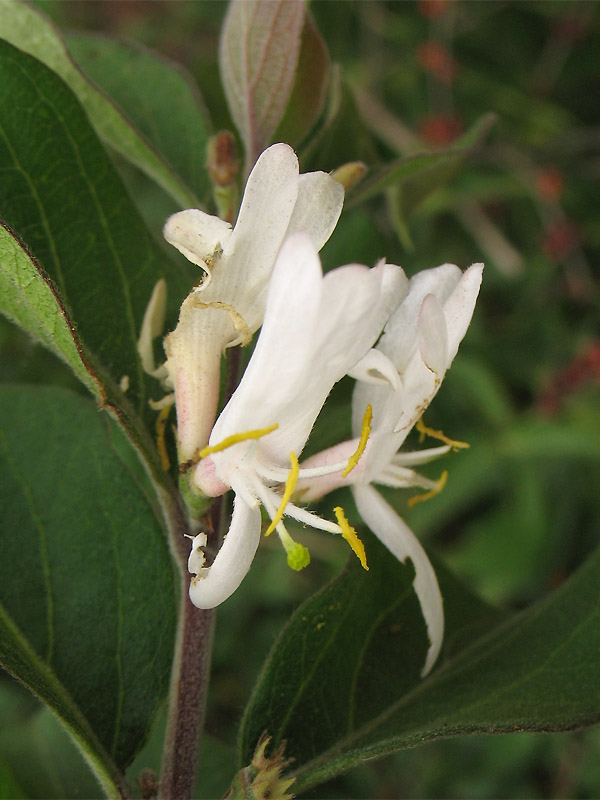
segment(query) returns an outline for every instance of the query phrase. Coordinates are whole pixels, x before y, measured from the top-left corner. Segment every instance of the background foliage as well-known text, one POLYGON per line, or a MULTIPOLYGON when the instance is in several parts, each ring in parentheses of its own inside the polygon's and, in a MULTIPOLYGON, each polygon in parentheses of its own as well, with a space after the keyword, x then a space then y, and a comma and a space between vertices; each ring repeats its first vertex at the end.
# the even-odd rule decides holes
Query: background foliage
MULTIPOLYGON (((598 261, 600 246, 600 121, 598 117, 600 14, 596 3, 562 2, 330 2, 323 0, 310 7, 330 54, 331 81, 323 108, 306 108, 305 119, 327 118, 318 143, 311 143, 310 128, 284 118, 281 129, 300 131, 296 142, 303 169, 333 169, 345 161, 362 160, 372 166, 368 182, 384 164, 424 152, 462 151, 460 157, 434 159, 415 177, 402 161, 402 180, 360 204, 360 184, 322 257, 328 267, 354 260, 372 264, 383 255, 412 273, 448 260, 464 266, 480 259, 487 263, 484 286, 473 324, 426 422, 472 444, 471 449, 451 458, 448 488, 436 499, 409 510, 400 492, 388 496, 411 525, 473 590, 499 609, 518 611, 557 588, 592 553, 600 539, 600 363, 598 261), (490 111, 497 117, 475 151, 464 154, 464 138, 490 111)), ((160 273, 160 224, 176 206, 145 174, 160 169, 164 186, 182 176, 196 195, 206 202, 208 187, 201 167, 207 129, 232 128, 218 75, 217 43, 226 7, 224 3, 43 2, 41 6, 60 26, 132 40, 136 47, 110 45, 128 66, 129 86, 99 68, 105 52, 92 37, 67 38, 81 63, 166 157, 166 166, 151 163, 147 151, 133 142, 141 162, 134 169, 113 149, 112 156, 134 202, 121 195, 111 168, 101 164, 113 193, 134 222, 139 212, 158 239, 146 242, 137 267, 160 273), (202 101, 184 79, 174 79, 164 99, 177 96, 183 146, 169 138, 152 112, 152 98, 130 90, 144 73, 145 54, 136 44, 148 46, 185 65, 202 89, 202 101)), ((512 737, 473 737, 435 742, 388 757, 373 769, 365 765, 312 791, 319 797, 510 797, 595 796, 600 792, 600 732, 592 728, 568 734, 522 734, 512 737)), ((211 776, 201 776, 198 797, 220 796, 237 766, 235 732, 266 653, 292 610, 338 571, 347 554, 322 537, 308 534, 304 539, 313 553, 313 567, 299 574, 283 569, 279 552, 267 540, 240 591, 220 610, 204 758, 212 764, 211 776)), ((0 796, 41 797, 94 796, 86 766, 48 713, 5 676, 1 677, 0 796)), ((82 391, 62 364, 0 318, 1 380, 55 384, 82 391)), ((336 439, 349 421, 337 413, 350 388, 342 383, 318 434, 336 439)), ((132 777, 159 758, 160 724, 130 769, 132 777)), ((100 341, 95 325, 89 336, 93 351, 127 353, 100 341)))

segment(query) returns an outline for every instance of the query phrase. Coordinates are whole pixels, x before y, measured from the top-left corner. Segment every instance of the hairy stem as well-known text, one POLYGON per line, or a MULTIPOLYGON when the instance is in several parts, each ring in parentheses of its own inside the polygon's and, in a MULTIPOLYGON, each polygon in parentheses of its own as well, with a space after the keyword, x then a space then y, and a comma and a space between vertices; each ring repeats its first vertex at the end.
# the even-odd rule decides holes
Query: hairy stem
MULTIPOLYGON (((164 504, 168 511, 171 545, 180 573, 180 605, 174 659, 172 668, 166 736, 163 751, 160 786, 160 800, 190 800, 193 795, 199 763, 198 753, 203 726, 210 671, 215 614, 213 609, 203 610, 196 608, 191 602, 188 595, 189 575, 187 569, 189 543, 184 534, 189 533, 186 515, 178 498, 170 496, 164 504)), ((224 402, 226 403, 238 384, 241 358, 239 346, 228 352, 224 402)), ((226 525, 227 502, 224 496, 212 506, 207 519, 207 527, 218 535, 220 545, 226 525)))
POLYGON ((180 580, 180 602, 174 659, 172 667, 167 726, 161 771, 160 788, 160 800, 190 800, 193 796, 198 764, 198 753, 203 724, 210 670, 214 616, 214 610, 200 610, 190 602, 188 594, 189 576, 186 566, 189 544, 184 535, 187 531, 187 523, 183 511, 177 502, 178 509, 171 532, 171 544, 179 568, 180 580))

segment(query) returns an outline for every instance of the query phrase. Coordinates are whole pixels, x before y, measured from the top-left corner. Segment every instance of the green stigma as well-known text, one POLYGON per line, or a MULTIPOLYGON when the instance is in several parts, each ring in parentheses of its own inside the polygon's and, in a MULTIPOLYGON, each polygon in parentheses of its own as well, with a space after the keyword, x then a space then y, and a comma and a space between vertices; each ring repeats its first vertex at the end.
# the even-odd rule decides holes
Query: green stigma
POLYGON ((306 567, 310 562, 310 553, 306 547, 296 542, 293 542, 286 546, 288 566, 294 570, 299 571, 306 567))

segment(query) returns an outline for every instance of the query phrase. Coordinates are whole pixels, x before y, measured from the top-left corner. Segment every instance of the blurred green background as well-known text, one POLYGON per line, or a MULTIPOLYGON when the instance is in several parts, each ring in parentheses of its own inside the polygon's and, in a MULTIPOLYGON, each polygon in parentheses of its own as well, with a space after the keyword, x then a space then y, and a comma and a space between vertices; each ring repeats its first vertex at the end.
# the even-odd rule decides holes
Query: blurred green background
MULTIPOLYGON (((431 191, 390 190, 366 203, 347 208, 322 257, 327 267, 358 260, 372 265, 381 257, 402 265, 408 274, 449 261, 464 267, 480 259, 487 264, 481 298, 464 344, 426 421, 472 447, 431 468, 434 478, 445 466, 451 471, 446 491, 431 501, 408 510, 405 496, 389 496, 411 525, 470 586, 492 602, 509 609, 520 609, 559 585, 600 541, 600 350, 598 261, 600 252, 600 9, 595 2, 529 2, 322 0, 309 8, 348 87, 341 109, 317 145, 295 141, 303 169, 334 169, 345 161, 360 160, 374 167, 398 157, 448 147, 488 111, 497 117, 483 144, 453 176, 433 181, 431 191)), ((434 742, 355 770, 316 790, 311 796, 324 798, 473 797, 591 798, 600 796, 600 729, 561 734, 463 738, 434 742)), ((268 540, 258 553, 257 563, 236 595, 219 610, 213 679, 199 797, 220 797, 234 772, 235 729, 263 659, 291 610, 339 569, 347 552, 315 533, 304 537, 314 558, 311 568, 297 575, 286 569, 279 548, 268 540)), ((218 76, 218 38, 227 3, 214 1, 78 0, 37 3, 62 28, 102 33, 143 44, 184 65, 196 79, 216 129, 232 127, 218 76)), ((65 797, 65 787, 78 787, 78 797, 90 797, 95 785, 69 742, 48 714, 5 676, 0 681, 0 796, 65 797)), ((2 319, 0 323, 0 379, 5 380, 58 382, 83 392, 61 364, 2 319)), ((123 174, 158 238, 163 218, 175 208, 131 167, 123 174)), ((339 385, 317 435, 334 439, 350 422, 335 412, 348 402, 350 383, 339 385)), ((132 767, 132 776, 158 758, 159 730, 132 767)))

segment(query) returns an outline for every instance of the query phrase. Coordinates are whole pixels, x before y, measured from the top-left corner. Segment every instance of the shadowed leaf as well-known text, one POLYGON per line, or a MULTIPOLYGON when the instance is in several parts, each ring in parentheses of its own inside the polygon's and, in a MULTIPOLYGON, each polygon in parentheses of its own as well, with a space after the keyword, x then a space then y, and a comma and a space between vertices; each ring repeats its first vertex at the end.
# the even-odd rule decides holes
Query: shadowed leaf
POLYGON ((222 80, 231 113, 246 148, 246 172, 250 170, 260 153, 268 144, 284 112, 291 94, 297 67, 304 16, 304 3, 300 0, 272 0, 266 3, 255 0, 234 0, 230 4, 222 32, 219 55, 222 80))
POLYGON ((105 415, 100 415, 92 402, 63 390, 29 386, 4 386, 0 392, 0 462, 3 476, 0 488, 3 557, 0 566, 0 662, 50 706, 63 721, 104 783, 119 773, 140 749, 167 691, 175 621, 175 593, 171 561, 156 502, 142 470, 121 430, 105 415))

